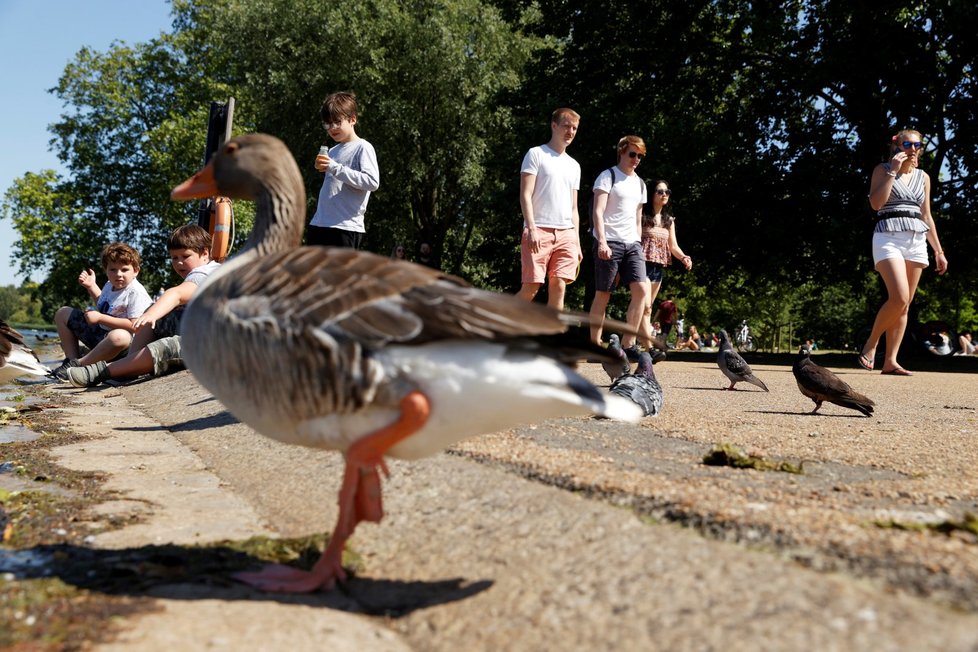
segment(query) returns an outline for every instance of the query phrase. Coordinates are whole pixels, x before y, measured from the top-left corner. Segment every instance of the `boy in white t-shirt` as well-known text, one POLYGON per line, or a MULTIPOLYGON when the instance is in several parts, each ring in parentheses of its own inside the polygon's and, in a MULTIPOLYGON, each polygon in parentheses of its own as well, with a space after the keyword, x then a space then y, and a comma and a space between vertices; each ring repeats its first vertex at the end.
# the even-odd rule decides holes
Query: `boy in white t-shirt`
POLYGON ((133 247, 115 241, 102 248, 101 262, 109 280, 100 290, 93 269, 82 270, 78 278, 79 283, 86 289, 93 304, 84 310, 63 305, 55 314, 55 320, 65 358, 61 365, 53 370, 51 375, 63 381, 67 379, 67 368, 113 359, 129 347, 135 328, 133 324, 153 302, 137 278, 140 268, 140 255, 133 247), (80 356, 80 343, 84 343, 90 350, 86 355, 80 356))
POLYGON ((172 267, 183 280, 179 285, 166 289, 153 305, 134 322, 136 332, 126 357, 108 363, 101 361, 68 370, 67 377, 71 384, 80 387, 95 386, 111 378, 127 378, 149 373, 159 375, 183 366, 180 351, 179 324, 185 307, 200 286, 220 264, 209 259, 213 240, 208 231, 195 224, 180 226, 170 234, 167 245, 172 267))
POLYGON ((580 165, 565 152, 578 131, 580 115, 568 108, 558 108, 551 116, 551 139, 547 144, 531 148, 524 157, 521 168, 520 203, 524 219, 524 227, 521 239, 521 288, 516 296, 531 302, 543 283, 548 280, 548 306, 563 310, 566 285, 574 280, 582 257, 579 234, 579 213, 577 200, 581 173, 580 165))

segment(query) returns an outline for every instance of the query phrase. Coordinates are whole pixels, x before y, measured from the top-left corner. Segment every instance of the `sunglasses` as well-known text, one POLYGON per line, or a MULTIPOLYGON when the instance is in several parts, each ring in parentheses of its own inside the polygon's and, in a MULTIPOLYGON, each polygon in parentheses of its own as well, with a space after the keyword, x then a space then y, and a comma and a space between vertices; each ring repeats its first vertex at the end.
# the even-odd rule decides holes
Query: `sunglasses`
POLYGON ((902 148, 907 150, 912 149, 918 150, 923 148, 923 142, 903 141, 902 144, 902 148))
POLYGON ((631 158, 636 158, 641 161, 643 158, 644 160, 645 155, 634 151, 629 151, 627 155, 631 158))
POLYGON ((672 192, 671 189, 656 189, 654 194, 666 196, 671 196, 672 192))

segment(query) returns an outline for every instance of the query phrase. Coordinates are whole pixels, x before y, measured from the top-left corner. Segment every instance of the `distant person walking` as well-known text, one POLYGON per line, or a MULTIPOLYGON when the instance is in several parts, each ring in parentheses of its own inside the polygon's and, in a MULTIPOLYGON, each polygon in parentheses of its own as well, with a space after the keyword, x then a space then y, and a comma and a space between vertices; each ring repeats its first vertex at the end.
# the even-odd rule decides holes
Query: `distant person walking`
POLYGON ((930 208, 931 181, 927 173, 919 169, 919 161, 924 145, 919 131, 904 129, 891 138, 889 161, 877 165, 872 173, 869 200, 870 204, 877 214, 872 243, 872 248, 875 268, 882 278, 887 290, 887 299, 876 316, 871 333, 856 360, 864 369, 873 370, 878 342, 885 332, 886 344, 881 374, 907 376, 912 375, 898 364, 897 357, 908 321, 908 311, 924 268, 928 266, 927 243, 934 249, 936 271, 942 276, 947 270, 948 262, 940 243, 930 208))
POLYGON ((578 131, 580 116, 570 108, 558 108, 551 116, 551 137, 547 144, 531 148, 524 157, 521 167, 520 204, 524 220, 524 226, 521 239, 521 288, 517 296, 531 302, 543 283, 548 281, 548 306, 563 310, 566 285, 575 279, 582 258, 579 233, 578 191, 580 187, 581 167, 566 151, 578 131))

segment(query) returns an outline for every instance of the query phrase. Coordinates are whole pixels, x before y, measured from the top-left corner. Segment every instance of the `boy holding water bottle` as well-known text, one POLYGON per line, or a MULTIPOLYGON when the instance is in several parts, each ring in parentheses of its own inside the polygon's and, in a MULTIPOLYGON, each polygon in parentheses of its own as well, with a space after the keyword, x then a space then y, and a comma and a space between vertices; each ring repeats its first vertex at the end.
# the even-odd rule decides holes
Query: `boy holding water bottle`
POLYGON ((347 92, 337 92, 327 96, 321 108, 321 118, 330 138, 337 143, 332 147, 323 146, 315 160, 315 169, 326 174, 319 195, 317 209, 307 229, 306 244, 360 249, 365 231, 364 215, 371 192, 379 188, 379 170, 375 151, 372 144, 356 135, 358 108, 355 94, 347 92))

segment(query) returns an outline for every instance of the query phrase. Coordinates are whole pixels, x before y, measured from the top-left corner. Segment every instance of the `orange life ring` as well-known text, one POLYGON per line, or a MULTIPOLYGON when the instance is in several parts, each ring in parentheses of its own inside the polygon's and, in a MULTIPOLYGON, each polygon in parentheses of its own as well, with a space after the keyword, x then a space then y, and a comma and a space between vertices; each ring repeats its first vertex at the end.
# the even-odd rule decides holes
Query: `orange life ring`
POLYGON ((212 202, 209 232, 212 237, 211 259, 222 263, 228 255, 229 251, 233 219, 233 213, 230 198, 219 196, 212 202))

